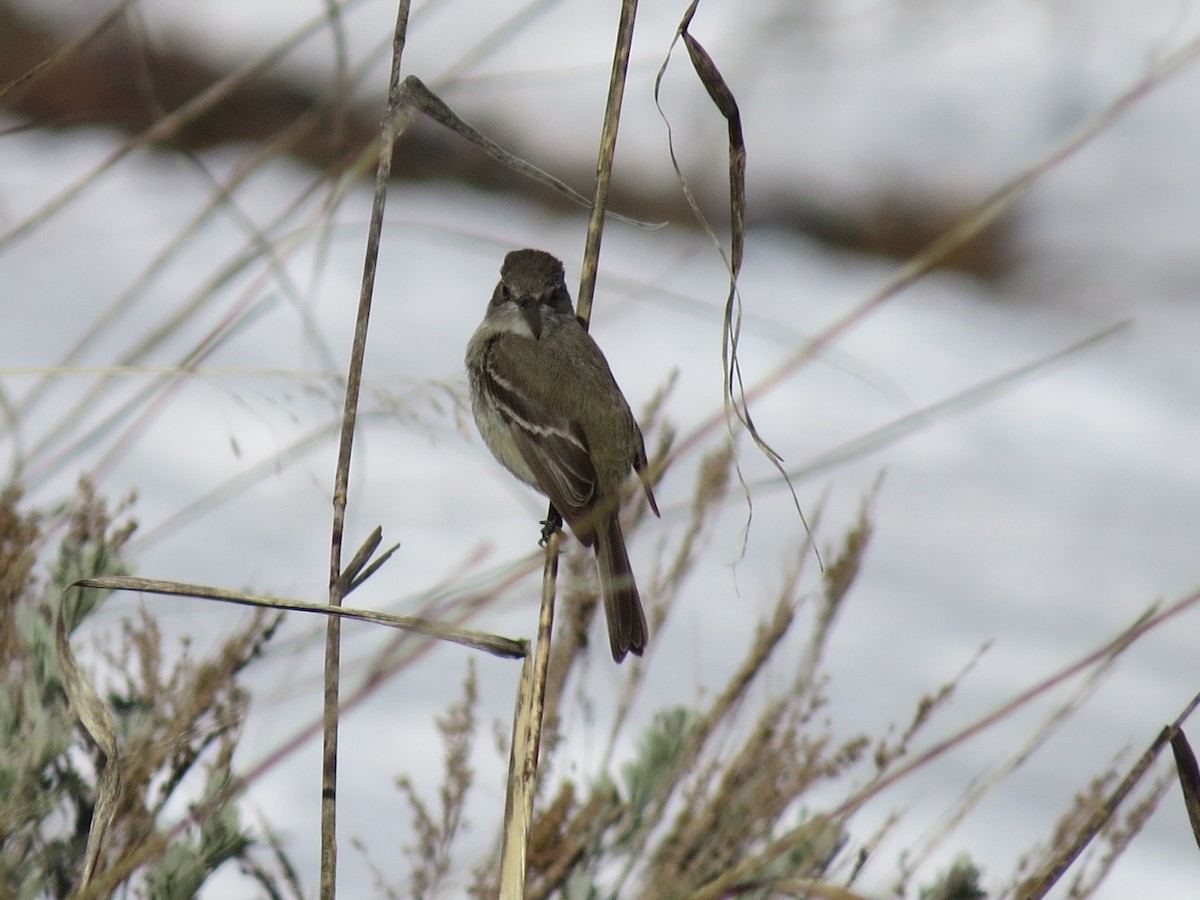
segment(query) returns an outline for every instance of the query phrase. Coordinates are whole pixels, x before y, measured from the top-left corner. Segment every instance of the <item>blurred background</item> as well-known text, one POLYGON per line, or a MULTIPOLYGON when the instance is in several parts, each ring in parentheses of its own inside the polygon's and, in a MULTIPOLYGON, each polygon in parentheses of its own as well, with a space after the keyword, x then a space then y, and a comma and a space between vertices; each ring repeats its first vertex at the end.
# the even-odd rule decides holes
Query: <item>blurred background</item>
MULTIPOLYGON (((1042 161, 1200 34, 1200 13, 1192 2, 792 0, 775 3, 702 2, 693 27, 739 101, 748 146, 749 238, 741 282, 743 375, 753 385, 885 287, 902 265, 1014 177, 1039 172, 1031 191, 935 271, 876 307, 752 404, 757 427, 783 458, 822 549, 830 556, 883 472, 871 509, 874 535, 823 659, 827 717, 842 734, 903 730, 923 697, 971 669, 915 743, 924 748, 1109 640, 1152 603, 1183 598, 1200 584, 1200 380, 1197 225, 1200 202, 1200 68, 1189 58, 1062 164, 1040 171, 1042 161), (1008 374, 1124 321, 1129 327, 1023 380, 1008 374)), ((324 3, 0 2, 0 372, 0 461, 30 502, 52 509, 87 472, 106 496, 138 495, 130 557, 139 574, 319 601, 326 595, 332 468, 370 204, 372 166, 356 166, 382 118, 395 7, 370 0, 342 4, 333 23, 324 3)), ((367 355, 366 388, 352 475, 347 545, 381 524, 398 555, 355 596, 355 605, 410 613, 432 598, 468 594, 528 568, 516 587, 471 623, 513 637, 533 635, 538 591, 533 550, 543 503, 494 466, 466 414, 462 354, 510 248, 534 245, 559 255, 577 280, 587 213, 495 163, 463 139, 420 116, 398 141, 367 355)), ((683 5, 646 0, 639 13, 610 207, 661 228, 608 224, 592 328, 636 412, 674 377, 660 414, 685 435, 722 409, 721 326, 728 281, 720 255, 686 206, 667 146, 667 119, 680 169, 718 235, 727 233, 726 129, 678 46, 653 97, 683 5)), ((910 863, 914 885, 967 853, 997 896, 1097 773, 1130 764, 1197 689, 1194 613, 1142 638, 1094 685, 1070 682, 871 800, 849 827, 861 842, 898 814, 856 886, 873 897, 890 893, 910 863), (1071 714, 959 822, 946 817, 1066 705, 1071 714)), ((466 120, 510 151, 590 194, 618 6, 573 0, 488 5, 432 0, 414 7, 403 63, 466 120)), ((709 698, 730 676, 793 564, 818 583, 792 499, 771 465, 742 437, 739 458, 754 504, 732 489, 695 571, 645 658, 646 680, 614 758, 632 755, 637 727, 662 707, 709 698)), ((442 752, 433 719, 456 697, 468 651, 438 646, 346 716, 343 732, 340 887, 352 897, 379 890, 358 838, 391 879, 405 869, 395 850, 410 841, 402 797, 379 784, 402 770, 418 785, 436 785, 442 752)), ((249 677, 255 698, 238 754, 247 769, 320 714, 320 625, 294 616, 249 677)), ((1093 896, 1195 897, 1197 847, 1172 786, 1093 896)), ((315 885, 319 746, 310 740, 253 785, 248 805, 279 828, 309 890, 315 885)), ((596 771, 623 677, 603 652, 584 670, 557 764, 583 780, 596 771)), ((705 432, 657 490, 664 517, 641 526, 630 548, 645 594, 684 525, 702 452, 728 439, 723 427, 705 432)), ((103 628, 146 601, 169 633, 215 643, 241 613, 201 602, 117 597, 98 616, 103 628)), ((503 806, 504 753, 479 750, 466 850, 489 850, 503 806)), ((507 725, 518 665, 480 658, 481 719, 507 725)), ((359 682, 391 637, 347 627, 347 677, 359 682)), ((223 873, 210 896, 253 896, 236 873, 223 873)), ((783 673, 757 687, 757 703, 789 683, 783 673)))

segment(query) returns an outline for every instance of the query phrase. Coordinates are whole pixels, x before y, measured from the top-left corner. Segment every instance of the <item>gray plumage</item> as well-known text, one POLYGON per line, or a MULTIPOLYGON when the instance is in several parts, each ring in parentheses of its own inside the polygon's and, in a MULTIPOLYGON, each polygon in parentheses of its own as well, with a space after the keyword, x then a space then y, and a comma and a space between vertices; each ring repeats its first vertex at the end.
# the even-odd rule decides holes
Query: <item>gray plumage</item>
POLYGON ((613 657, 619 663, 629 651, 641 655, 649 634, 639 594, 628 559, 618 519, 620 491, 631 470, 638 473, 653 511, 659 514, 645 472, 647 461, 642 434, 598 346, 576 318, 560 260, 543 251, 529 249, 509 252, 501 268, 501 276, 483 321, 469 342, 466 357, 473 412, 479 431, 494 456, 514 475, 546 495, 582 544, 595 550, 613 657))

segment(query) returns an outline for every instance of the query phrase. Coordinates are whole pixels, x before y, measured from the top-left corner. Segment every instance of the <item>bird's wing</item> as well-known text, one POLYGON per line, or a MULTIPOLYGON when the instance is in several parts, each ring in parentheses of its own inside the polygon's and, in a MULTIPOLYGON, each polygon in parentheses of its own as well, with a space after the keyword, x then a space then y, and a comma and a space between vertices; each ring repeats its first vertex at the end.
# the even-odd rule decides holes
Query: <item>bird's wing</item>
MULTIPOLYGON (((489 393, 495 407, 508 427, 516 446, 535 477, 537 485, 573 527, 590 513, 596 500, 597 475, 583 430, 578 423, 546 415, 546 411, 531 403, 527 392, 498 375, 485 356, 483 367, 482 389, 489 393)), ((585 527, 586 534, 575 533, 583 543, 590 546, 592 527, 585 527)))

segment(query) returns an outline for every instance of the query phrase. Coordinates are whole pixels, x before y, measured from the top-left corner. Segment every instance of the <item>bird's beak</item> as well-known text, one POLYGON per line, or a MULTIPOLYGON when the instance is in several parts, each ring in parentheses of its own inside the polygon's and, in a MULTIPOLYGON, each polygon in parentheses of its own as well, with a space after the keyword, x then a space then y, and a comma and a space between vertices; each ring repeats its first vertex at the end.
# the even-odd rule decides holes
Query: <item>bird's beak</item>
POLYGON ((534 338, 540 340, 542 332, 542 305, 538 298, 529 296, 523 296, 517 299, 517 304, 534 338))

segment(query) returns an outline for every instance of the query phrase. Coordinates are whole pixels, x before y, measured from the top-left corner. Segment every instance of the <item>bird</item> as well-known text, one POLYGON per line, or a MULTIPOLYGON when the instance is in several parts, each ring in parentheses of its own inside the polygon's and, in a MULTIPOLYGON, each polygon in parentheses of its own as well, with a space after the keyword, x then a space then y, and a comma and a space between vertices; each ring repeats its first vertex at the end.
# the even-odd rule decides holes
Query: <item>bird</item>
MULTIPOLYGON (((497 284, 481 323, 469 340, 465 358, 473 416, 482 439, 496 459, 517 478, 545 495, 582 545, 594 550, 613 660, 620 663, 629 652, 641 657, 649 637, 644 610, 629 560, 619 518, 620 492, 631 471, 639 477, 650 508, 660 516, 647 470, 648 462, 641 430, 601 350, 575 313, 561 260, 539 249, 520 249, 505 255, 497 284)), ((542 537, 558 529, 552 514, 542 537)))

